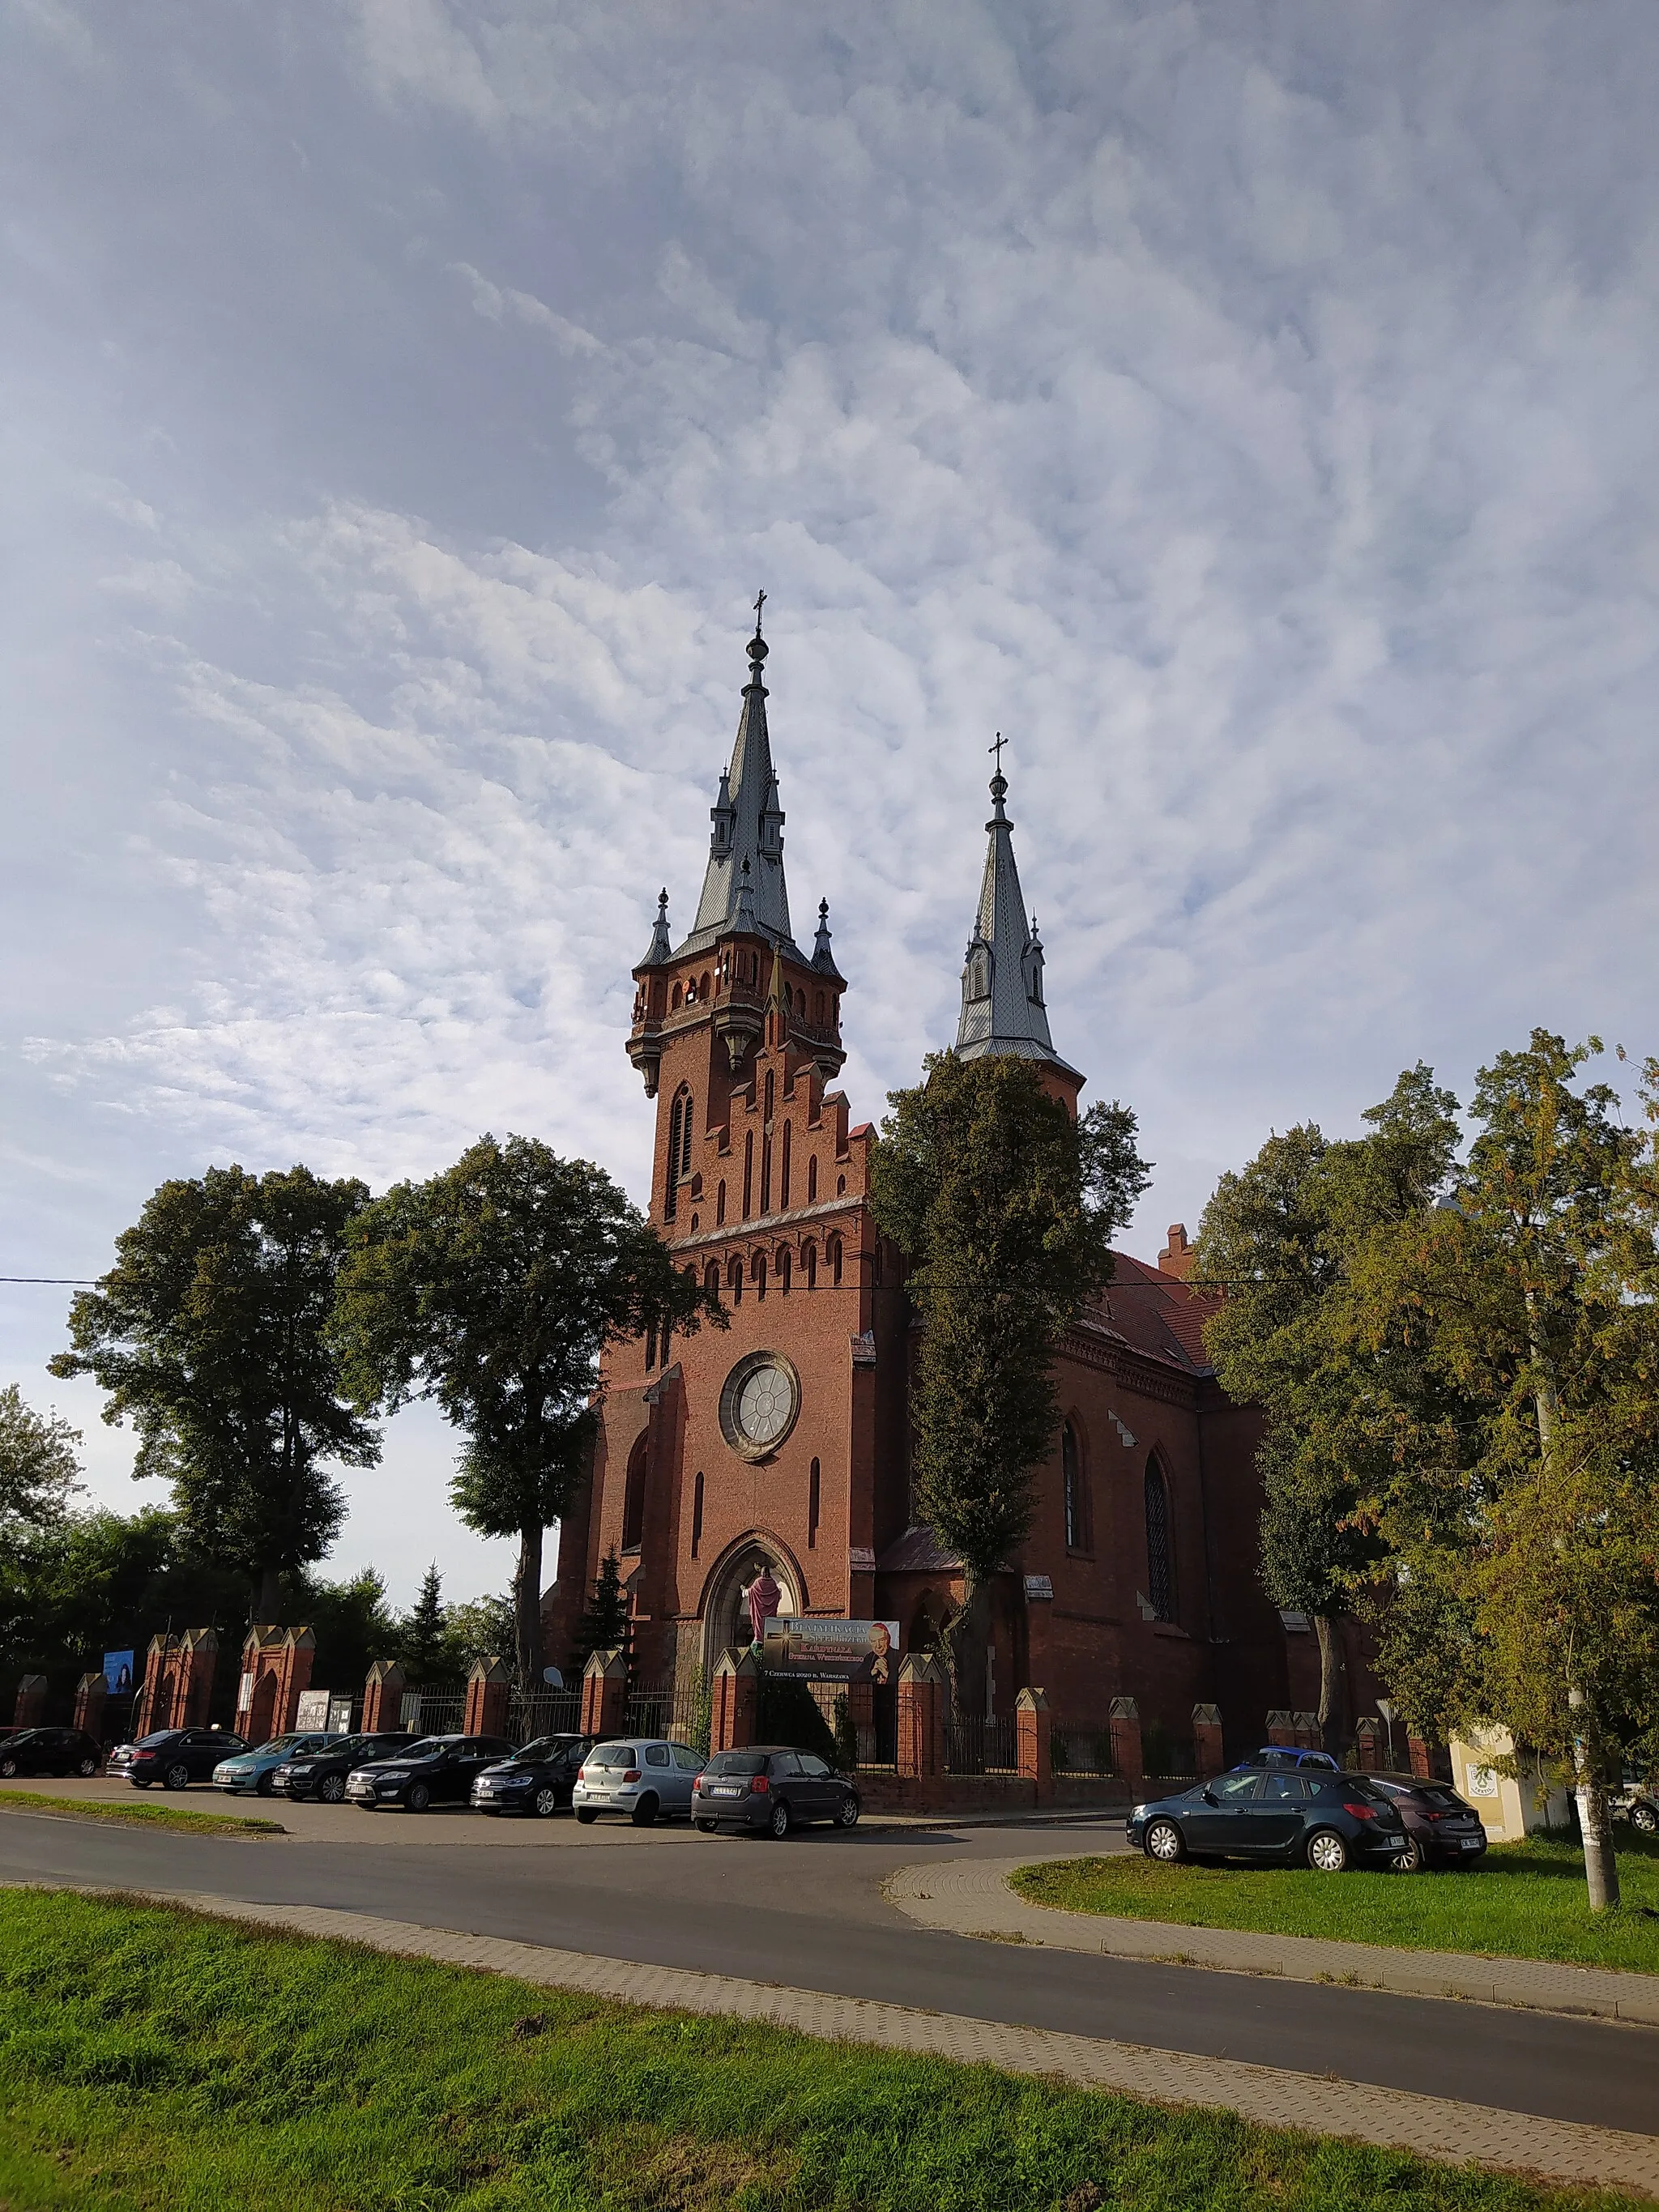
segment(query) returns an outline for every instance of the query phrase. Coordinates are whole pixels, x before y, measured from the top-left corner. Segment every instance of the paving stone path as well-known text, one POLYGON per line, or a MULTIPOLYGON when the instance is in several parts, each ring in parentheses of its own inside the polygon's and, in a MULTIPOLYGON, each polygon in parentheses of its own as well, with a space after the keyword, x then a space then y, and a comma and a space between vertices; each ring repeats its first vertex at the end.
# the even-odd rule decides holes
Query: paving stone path
POLYGON ((1034 1856, 964 1860, 899 1869, 884 1885, 890 1902, 922 1925, 958 1933, 1030 1942, 1049 1948, 1188 1965, 1310 1982, 1334 1982, 1415 1996, 1437 1996, 1659 2026, 1659 1976, 1552 1963, 1393 1948, 1340 1941, 1212 1929, 1054 1909, 1033 1904, 1010 1888, 1009 1876, 1034 1856))
POLYGON ((1253 2123, 1401 2148, 1449 2164, 1470 2163, 1570 2184, 1588 2184, 1659 2198, 1659 2138, 1225 2060, 1213 2059, 693 1972, 648 1966, 319 1907, 255 1905, 204 1894, 152 1893, 154 1899, 228 1919, 337 1940, 644 2006, 763 2020, 831 2040, 920 2052, 1111 2091, 1166 2105, 1231 2109, 1253 2123))

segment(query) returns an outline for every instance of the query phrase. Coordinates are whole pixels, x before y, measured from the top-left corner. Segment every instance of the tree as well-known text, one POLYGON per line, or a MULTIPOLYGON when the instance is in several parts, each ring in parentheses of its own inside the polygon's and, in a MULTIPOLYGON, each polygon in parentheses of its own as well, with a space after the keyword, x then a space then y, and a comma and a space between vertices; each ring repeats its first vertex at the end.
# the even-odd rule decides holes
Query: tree
POLYGON ((1110 1242, 1146 1184, 1150 1172, 1137 1153, 1134 1115, 1119 1104, 1098 1104, 1079 1121, 1044 1088, 1031 1062, 1001 1055, 966 1061, 946 1053, 928 1057, 921 1085, 892 1093, 873 1161, 872 1194, 877 1222, 909 1262, 908 1289, 924 1323, 912 1401, 915 1493, 921 1511, 963 1562, 963 1599, 947 1631, 957 1705, 969 1705, 969 1662, 982 1648, 989 1583, 1025 1536, 1034 1511, 1036 1470, 1051 1452, 1058 1414, 1051 1366, 1063 1332, 1112 1275, 1110 1242))
POLYGON ((117 1263, 94 1291, 76 1296, 69 1319, 74 1348, 49 1363, 57 1376, 92 1375, 108 1395, 105 1422, 134 1421, 141 1436, 134 1475, 169 1479, 184 1523, 195 1544, 249 1577, 257 1617, 272 1620, 280 1604, 279 1577, 324 1557, 343 1517, 343 1499, 326 1463, 367 1467, 379 1460, 378 1435, 340 1395, 337 1363, 326 1333, 348 1226, 368 1197, 358 1181, 323 1182, 302 1166, 256 1178, 235 1166, 161 1185, 117 1243, 117 1263))
POLYGON ((450 1607, 447 1626, 450 1644, 455 1656, 454 1672, 464 1676, 475 1660, 497 1657, 513 1650, 517 1630, 516 1595, 511 1591, 501 1594, 489 1594, 450 1607))
POLYGON ((441 1598, 441 1577, 434 1561, 424 1573, 414 1607, 398 1622, 395 1650, 410 1685, 422 1687, 446 1680, 452 1663, 447 1613, 441 1598))
POLYGON ((306 1575, 295 1577, 288 1618, 308 1625, 315 1638, 313 1685, 342 1692, 362 1686, 372 1662, 388 1654, 396 1635, 396 1623, 386 1603, 385 1579, 370 1565, 348 1577, 332 1582, 306 1575))
POLYGON ((1205 1327, 1205 1342, 1223 1385, 1237 1401, 1260 1404, 1267 1419, 1256 1462, 1264 1485, 1261 1535, 1263 1583, 1276 1606, 1307 1613, 1315 1621, 1321 1657, 1320 1725, 1328 1749, 1346 1741, 1348 1724, 1339 1626, 1370 1581, 1383 1547, 1360 1510, 1376 1455, 1389 1447, 1371 1425, 1382 1351, 1357 1328, 1351 1290, 1355 1266, 1374 1237, 1425 1214, 1444 1187, 1457 1147, 1456 1101, 1421 1063, 1401 1075, 1389 1099, 1367 1111, 1364 1138, 1329 1142, 1313 1123, 1272 1136, 1243 1171, 1222 1176, 1200 1224, 1194 1279, 1215 1286, 1220 1298, 1205 1327))
POLYGON ((619 1650, 626 1653, 629 1644, 629 1599, 622 1585, 617 1558, 613 1547, 605 1553, 593 1586, 590 1605, 577 1624, 574 1647, 571 1655, 574 1671, 580 1674, 594 1650, 619 1650))
POLYGON ((27 1407, 15 1383, 0 1392, 0 1526, 15 1521, 33 1527, 47 1526, 62 1519, 72 1498, 82 1489, 77 1448, 82 1441, 82 1434, 52 1412, 44 1416, 27 1407))
POLYGON ((1626 1127, 1607 1084, 1576 1086, 1578 1069, 1601 1048, 1535 1030, 1526 1049, 1504 1052, 1480 1073, 1472 1114, 1478 1130, 1450 1202, 1372 1252, 1364 1283, 1374 1341, 1407 1343, 1461 1408, 1460 1417, 1435 1419, 1399 1394, 1379 1397, 1377 1429, 1396 1436, 1394 1478, 1379 1490, 1375 1515, 1407 1585, 1451 1617, 1439 1695, 1453 1717, 1502 1720, 1516 1739, 1573 1774, 1592 1909, 1618 1902, 1618 1879, 1603 1784, 1608 1759, 1659 1726, 1659 1164, 1655 1140, 1659 1066, 1647 1062, 1641 1084, 1648 1129, 1626 1127))
POLYGON ((649 1328, 693 1332, 704 1319, 726 1325, 718 1298, 678 1269, 656 1232, 605 1173, 590 1162, 562 1160, 536 1139, 483 1136, 453 1168, 424 1183, 398 1185, 353 1222, 351 1257, 341 1281, 335 1334, 359 1405, 394 1407, 417 1395, 433 1397, 467 1438, 451 1491, 462 1517, 482 1534, 517 1537, 515 1655, 521 1681, 536 1682, 541 1672, 541 1565, 544 1527, 563 1511, 589 1451, 602 1350, 649 1328))

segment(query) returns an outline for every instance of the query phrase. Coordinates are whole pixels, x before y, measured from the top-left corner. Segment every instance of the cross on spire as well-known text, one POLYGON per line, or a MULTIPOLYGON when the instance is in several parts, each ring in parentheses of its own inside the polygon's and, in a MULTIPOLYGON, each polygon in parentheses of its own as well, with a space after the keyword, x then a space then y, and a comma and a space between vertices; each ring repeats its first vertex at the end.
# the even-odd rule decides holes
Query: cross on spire
POLYGON ((995 773, 1000 775, 1000 753, 1006 742, 999 730, 996 734, 994 744, 987 750, 996 757, 995 766, 995 773))
POLYGON ((762 628, 762 612, 767 595, 763 588, 758 592, 753 607, 757 616, 756 635, 760 635, 762 628))

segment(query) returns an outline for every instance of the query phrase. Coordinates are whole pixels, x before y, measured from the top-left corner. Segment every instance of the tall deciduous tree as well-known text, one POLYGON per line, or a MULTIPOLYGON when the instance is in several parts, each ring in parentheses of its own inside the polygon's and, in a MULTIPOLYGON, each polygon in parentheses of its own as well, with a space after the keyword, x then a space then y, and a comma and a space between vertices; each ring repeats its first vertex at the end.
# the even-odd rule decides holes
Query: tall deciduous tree
POLYGON ((349 1225, 369 1196, 358 1181, 324 1182, 302 1166, 257 1177, 234 1166, 161 1185, 117 1243, 117 1263, 94 1290, 73 1299, 69 1320, 73 1348, 49 1363, 58 1376, 92 1375, 106 1394, 106 1422, 135 1421, 140 1437, 135 1475, 167 1477, 191 1540, 249 1577, 257 1616, 271 1620, 279 1604, 279 1576, 322 1558, 343 1518, 343 1499, 327 1465, 371 1466, 380 1452, 377 1433, 343 1397, 328 1327, 349 1225))
POLYGON ((1625 1125, 1611 1088, 1577 1079, 1599 1041, 1575 1047, 1540 1029, 1524 1050, 1504 1052, 1480 1073, 1472 1111, 1478 1130, 1451 1202, 1371 1253, 1363 1282, 1375 1340, 1406 1343, 1462 1405, 1462 1418, 1434 1419, 1405 1397, 1379 1401, 1379 1427, 1396 1431, 1395 1471, 1377 1499, 1377 1523, 1404 1571, 1405 1584, 1467 1627, 1449 1639, 1443 1695, 1454 1717, 1501 1719, 1521 1741, 1569 1768, 1574 1776, 1592 1907, 1617 1902, 1618 1881, 1602 1780, 1607 1759, 1659 1723, 1659 1177, 1653 1130, 1659 1067, 1644 1070, 1649 1132, 1625 1125))
POLYGON ((533 1683, 541 1672, 541 1569, 544 1528, 564 1510, 587 1453, 603 1347, 651 1328, 692 1332, 706 1319, 726 1325, 718 1299, 679 1272, 656 1232, 605 1173, 588 1161, 565 1161, 533 1139, 482 1137, 453 1168, 425 1182, 399 1184, 353 1224, 353 1255, 342 1280, 336 1333, 359 1404, 393 1407, 416 1395, 433 1397, 467 1439, 452 1488, 461 1517, 483 1534, 516 1536, 520 1550, 514 1584, 520 1678, 533 1683))
POLYGON ((1340 1624, 1370 1578, 1382 1547, 1362 1507, 1387 1444, 1373 1424, 1382 1349, 1355 1326, 1352 1274, 1372 1237, 1425 1215, 1443 1188, 1457 1149, 1456 1102, 1421 1064, 1401 1076, 1390 1098, 1365 1114, 1368 1133, 1362 1139, 1330 1141, 1311 1123, 1272 1137, 1242 1172, 1223 1176, 1206 1210, 1198 1242, 1195 1277, 1220 1293, 1204 1336, 1221 1382, 1236 1400, 1261 1405, 1267 1421, 1257 1462, 1264 1488, 1261 1547, 1264 1583, 1276 1605, 1307 1613, 1316 1623, 1321 1657, 1320 1724, 1328 1748, 1338 1748, 1349 1721, 1341 1670, 1340 1624))
POLYGON ((1034 1511, 1036 1469, 1052 1454, 1058 1415, 1051 1366, 1061 1334, 1112 1275, 1110 1242, 1149 1179, 1129 1109, 1099 1103, 1079 1121, 1045 1089, 1030 1062, 1001 1055, 966 1061, 949 1053, 929 1056, 921 1084, 891 1094, 872 1168, 875 1218, 909 1261, 908 1288, 924 1323, 910 1409, 915 1430, 915 1488, 919 1510, 963 1562, 965 1596, 948 1636, 957 1705, 971 1703, 968 1669, 983 1644, 989 1583, 1025 1536, 1034 1511))
POLYGON ((46 1527, 62 1519, 76 1493, 82 1490, 78 1449, 82 1434, 52 1412, 44 1416, 27 1406, 15 1383, 0 1392, 0 1525, 10 1521, 33 1527, 46 1527))

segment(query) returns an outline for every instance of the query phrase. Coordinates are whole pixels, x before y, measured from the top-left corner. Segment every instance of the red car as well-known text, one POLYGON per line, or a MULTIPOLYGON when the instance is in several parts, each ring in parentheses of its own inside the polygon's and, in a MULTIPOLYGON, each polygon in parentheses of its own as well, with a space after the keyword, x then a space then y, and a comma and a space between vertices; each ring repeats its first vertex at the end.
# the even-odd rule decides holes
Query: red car
POLYGON ((1427 1867, 1476 1866, 1487 1850, 1486 1829, 1474 1810, 1445 1782, 1396 1772, 1369 1773, 1364 1778, 1392 1800, 1406 1830, 1406 1846, 1395 1863, 1404 1871, 1419 1871, 1427 1867))

